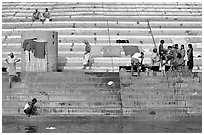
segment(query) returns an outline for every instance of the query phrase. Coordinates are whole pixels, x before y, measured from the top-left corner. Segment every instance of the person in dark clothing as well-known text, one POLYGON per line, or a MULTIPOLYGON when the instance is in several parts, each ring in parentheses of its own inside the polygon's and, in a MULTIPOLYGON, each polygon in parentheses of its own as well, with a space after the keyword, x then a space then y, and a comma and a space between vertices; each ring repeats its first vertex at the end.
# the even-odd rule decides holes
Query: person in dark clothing
POLYGON ((184 64, 184 59, 183 59, 181 54, 179 52, 177 55, 177 58, 173 60, 172 65, 174 69, 178 70, 178 68, 184 66, 185 62, 184 64))
POLYGON ((164 52, 164 46, 163 48, 164 42, 164 40, 162 40, 160 41, 159 50, 159 55, 162 56, 163 56, 164 52))
POLYGON ((189 70, 192 71, 194 62, 193 61, 193 49, 192 44, 188 44, 189 49, 187 50, 187 54, 188 58, 187 65, 189 70))
POLYGON ((178 50, 178 44, 174 44, 173 47, 173 51, 172 49, 174 58, 175 60, 177 58, 178 50))
POLYGON ((41 19, 40 18, 40 13, 37 8, 34 13, 33 11, 32 20, 33 21, 41 19))
POLYGON ((164 44, 164 40, 162 40, 160 41, 159 50, 160 60, 162 67, 163 65, 163 60, 166 60, 165 55, 167 51, 163 46, 164 44))
POLYGON ((37 115, 38 114, 37 111, 37 106, 36 108, 35 104, 37 101, 36 97, 35 99, 34 97, 31 102, 30 100, 25 106, 24 108, 24 112, 29 118, 31 114, 32 115, 37 115))
POLYGON ((166 54, 166 60, 165 64, 168 64, 170 60, 170 65, 171 65, 173 58, 174 60, 173 50, 172 46, 168 46, 168 50, 166 54))

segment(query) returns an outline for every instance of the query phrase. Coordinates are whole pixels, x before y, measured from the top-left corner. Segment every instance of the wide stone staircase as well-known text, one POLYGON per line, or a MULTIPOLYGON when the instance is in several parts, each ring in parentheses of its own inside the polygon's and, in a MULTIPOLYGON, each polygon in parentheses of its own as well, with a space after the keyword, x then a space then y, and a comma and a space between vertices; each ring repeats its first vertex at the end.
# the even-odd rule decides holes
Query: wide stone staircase
MULTIPOLYGON (((130 66, 130 57, 126 56, 122 46, 136 46, 145 51, 145 56, 144 63, 149 64, 152 51, 155 46, 150 32, 149 23, 156 43, 157 48, 161 39, 165 40, 165 47, 178 43, 179 45, 184 44, 186 50, 189 43, 193 44, 194 52, 194 72, 200 72, 202 68, 202 31, 202 3, 190 2, 159 3, 143 2, 134 3, 114 2, 75 2, 34 2, 2 2, 2 67, 8 67, 4 61, 9 52, 13 52, 17 57, 21 58, 21 33, 28 31, 58 31, 58 70, 63 72, 41 73, 19 73, 19 78, 17 78, 11 89, 8 86, 8 73, 2 73, 2 115, 23 116, 23 106, 34 97, 38 99, 39 113, 42 116, 88 116, 136 116, 136 119, 144 120, 157 119, 163 120, 179 116, 201 115, 202 101, 202 87, 200 82, 190 76, 186 77, 182 77, 184 83, 179 83, 173 78, 168 78, 161 75, 153 76, 149 76, 144 72, 139 79, 136 77, 130 77, 130 73, 119 71, 119 66, 130 66), (92 56, 94 59, 92 70, 81 70, 84 50, 84 40, 89 41, 92 46, 92 56), (37 8, 43 13, 45 6, 49 9, 53 16, 53 21, 44 23, 36 21, 31 21, 32 12, 37 8), (115 43, 120 39, 129 40, 129 43, 115 43), (107 47, 112 47, 110 53, 112 54, 107 56, 107 47), (108 81, 114 81, 114 86, 107 86, 108 81)), ((17 70, 21 72, 21 63, 17 63, 17 70)))
POLYGON ((9 115, 16 116, 24 116, 23 108, 27 102, 32 100, 35 97, 38 101, 36 105, 39 107, 38 111, 40 115, 45 116, 58 116, 62 115, 73 116, 92 116, 90 115, 99 116, 122 116, 121 106, 121 102, 122 104, 119 88, 120 86, 119 73, 101 73, 81 72, 72 70, 67 72, 43 73, 23 73, 19 74, 19 78, 16 78, 11 89, 8 86, 8 75, 5 73, 3 73, 2 78, 2 103, 2 114, 5 116, 9 115), (114 86, 110 87, 107 83, 110 81, 114 81, 114 86))
POLYGON ((123 116, 128 116, 135 117, 139 120, 145 121, 152 120, 157 120, 162 121, 167 120, 171 121, 178 120, 189 120, 187 119, 201 120, 200 117, 202 114, 202 81, 198 77, 202 78, 202 74, 199 74, 197 78, 192 78, 192 76, 186 75, 178 76, 178 73, 174 71, 168 72, 168 75, 164 76, 160 73, 157 73, 157 76, 152 76, 151 74, 147 75, 146 73, 142 73, 141 77, 131 77, 131 73, 121 70, 120 73, 120 91, 122 102, 123 112, 123 116))
MULTIPOLYGON (((190 42, 193 46, 194 50, 194 69, 201 68, 202 66, 201 58, 202 54, 202 4, 195 2, 172 2, 168 3, 162 2, 158 3, 146 2, 129 3, 121 2, 66 2, 63 3, 59 2, 2 2, 2 65, 6 67, 4 60, 9 52, 14 52, 14 54, 20 57, 21 40, 21 35, 23 32, 36 30, 41 31, 56 31, 59 33, 58 40, 58 69, 63 71, 69 69, 81 69, 84 50, 84 45, 83 41, 86 40, 92 45, 92 57, 94 58, 94 62, 92 70, 96 72, 106 71, 117 72, 119 71, 119 66, 130 65, 130 57, 125 55, 122 46, 138 46, 140 49, 145 51, 145 56, 144 63, 149 64, 152 51, 156 44, 157 48, 161 39, 165 40, 165 47, 178 43, 179 45, 184 44, 186 51, 190 42), (53 17, 53 21, 43 23, 38 21, 32 22, 31 16, 35 9, 39 9, 40 12, 44 12, 45 6, 50 10, 53 17), (129 40, 129 43, 116 43, 116 40, 124 40, 129 40), (155 45, 151 35, 150 27, 154 37, 155 45), (112 48, 108 51, 107 48, 111 46, 112 48), (111 54, 107 56, 107 51, 111 54)), ((20 63, 16 66, 20 72, 20 63)))

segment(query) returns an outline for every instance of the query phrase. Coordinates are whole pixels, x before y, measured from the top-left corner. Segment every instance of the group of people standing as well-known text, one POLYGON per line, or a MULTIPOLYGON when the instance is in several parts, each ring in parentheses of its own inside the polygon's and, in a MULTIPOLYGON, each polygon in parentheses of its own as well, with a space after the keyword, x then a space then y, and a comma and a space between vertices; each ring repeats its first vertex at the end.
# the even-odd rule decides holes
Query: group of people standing
POLYGON ((186 51, 183 44, 182 44, 179 49, 179 45, 177 44, 172 45, 174 46, 168 46, 166 50, 166 48, 164 48, 164 40, 161 40, 160 43, 158 52, 157 53, 157 48, 154 48, 151 60, 152 60, 152 64, 154 67, 154 65, 158 66, 158 64, 162 67, 166 65, 168 65, 176 69, 178 66, 182 66, 186 65, 186 61, 187 61, 187 65, 189 70, 192 71, 193 67, 193 49, 192 44, 188 44, 188 50, 186 51))
POLYGON ((169 66, 174 70, 178 70, 182 68, 186 65, 188 66, 188 70, 192 72, 193 66, 193 49, 192 44, 188 44, 188 50, 186 51, 183 44, 180 47, 180 49, 178 44, 175 44, 166 48, 164 48, 164 45, 165 41, 163 40, 161 40, 158 49, 156 48, 154 48, 152 53, 151 60, 151 64, 143 64, 144 54, 144 52, 137 52, 131 56, 131 73, 133 77, 134 71, 134 67, 136 67, 136 70, 139 77, 140 75, 140 71, 142 67, 152 69, 155 67, 161 67, 157 69, 164 70, 165 70, 165 66, 169 66))
POLYGON ((49 13, 48 8, 45 8, 45 12, 41 13, 40 10, 39 12, 37 8, 35 11, 34 13, 33 11, 32 20, 32 21, 39 20, 43 22, 46 21, 47 18, 49 21, 52 21, 52 17, 50 11, 49 13))

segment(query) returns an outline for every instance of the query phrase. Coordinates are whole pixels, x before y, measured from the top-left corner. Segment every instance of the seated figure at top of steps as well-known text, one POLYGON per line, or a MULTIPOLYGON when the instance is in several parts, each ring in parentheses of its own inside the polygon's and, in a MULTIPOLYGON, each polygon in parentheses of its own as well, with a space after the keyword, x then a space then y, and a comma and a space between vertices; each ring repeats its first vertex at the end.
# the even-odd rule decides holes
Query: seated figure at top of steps
POLYGON ((39 20, 40 18, 40 13, 41 15, 40 11, 37 10, 39 9, 35 9, 35 12, 33 12, 32 19, 32 21, 39 20))
POLYGON ((48 8, 45 8, 45 12, 41 14, 40 21, 46 21, 47 18, 49 21, 52 21, 52 17, 50 11, 49 13, 48 8))

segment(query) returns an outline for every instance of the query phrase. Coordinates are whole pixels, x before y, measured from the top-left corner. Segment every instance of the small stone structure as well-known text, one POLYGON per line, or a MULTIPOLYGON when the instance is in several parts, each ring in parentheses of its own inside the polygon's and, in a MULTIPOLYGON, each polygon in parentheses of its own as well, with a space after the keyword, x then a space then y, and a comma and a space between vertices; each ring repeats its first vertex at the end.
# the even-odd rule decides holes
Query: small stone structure
MULTIPOLYGON (((45 45, 45 58, 36 58, 33 54, 36 52, 28 51, 24 51, 24 48, 21 48, 21 72, 27 71, 36 72, 50 72, 57 71, 58 52, 58 33, 54 31, 27 31, 23 33, 22 34, 22 47, 25 40, 30 39, 36 38, 37 39, 33 40, 36 44, 34 45, 45 45)), ((40 51, 42 51, 41 49, 40 51)))

